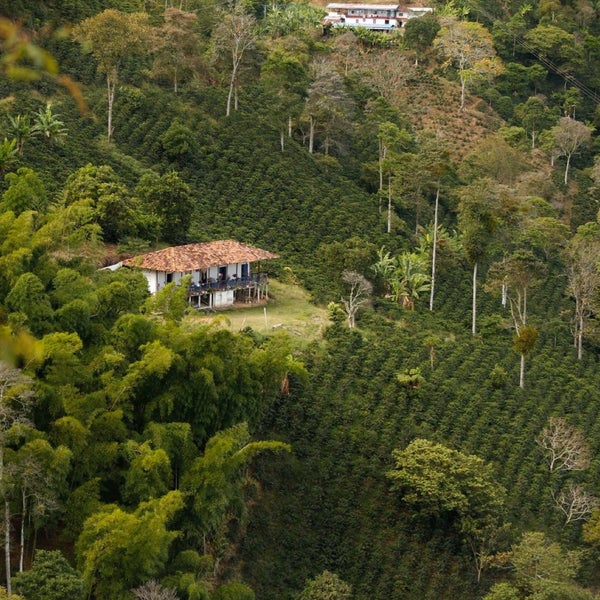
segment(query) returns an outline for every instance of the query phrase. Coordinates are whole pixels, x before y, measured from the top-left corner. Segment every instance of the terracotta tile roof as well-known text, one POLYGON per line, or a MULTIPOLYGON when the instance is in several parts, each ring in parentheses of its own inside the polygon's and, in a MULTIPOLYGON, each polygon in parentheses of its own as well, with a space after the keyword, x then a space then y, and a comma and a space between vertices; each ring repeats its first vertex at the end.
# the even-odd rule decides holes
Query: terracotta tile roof
POLYGON ((123 265, 151 270, 167 272, 186 272, 206 268, 236 263, 242 263, 279 258, 276 254, 232 240, 221 240, 212 242, 198 243, 170 247, 128 259, 123 260, 123 265))

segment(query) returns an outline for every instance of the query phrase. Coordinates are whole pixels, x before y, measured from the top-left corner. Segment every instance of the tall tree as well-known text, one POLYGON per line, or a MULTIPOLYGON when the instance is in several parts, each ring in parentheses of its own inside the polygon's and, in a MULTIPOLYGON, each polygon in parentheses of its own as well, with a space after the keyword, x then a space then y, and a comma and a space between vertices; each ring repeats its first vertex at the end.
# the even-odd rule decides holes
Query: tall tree
POLYGON ((552 159, 563 157, 566 159, 564 175, 564 184, 567 185, 570 165, 572 157, 583 147, 589 144, 591 140, 592 128, 585 124, 570 117, 563 117, 551 131, 552 147, 552 159))
POLYGON ((42 213, 46 210, 48 203, 48 195, 43 180, 36 172, 29 168, 25 167, 21 167, 14 173, 7 173, 4 178, 8 185, 2 196, 2 200, 0 203, 0 210, 7 210, 11 211, 18 216, 23 212, 29 210, 34 210, 42 213))
POLYGON ((550 472, 586 470, 590 464, 590 451, 588 443, 580 430, 569 424, 564 417, 551 417, 535 441, 544 451, 547 457, 550 472))
POLYGON ((515 251, 492 265, 488 272, 488 285, 501 289, 503 297, 503 305, 507 299, 515 331, 514 346, 521 356, 519 386, 524 389, 525 357, 533 348, 538 332, 527 324, 528 293, 529 289, 540 282, 539 276, 543 271, 543 266, 529 251, 515 251))
POLYGON ((409 19, 404 28, 403 42, 409 48, 415 52, 415 66, 418 65, 420 57, 424 54, 426 50, 432 46, 433 42, 441 27, 437 18, 432 15, 426 15, 420 18, 409 19))
POLYGON ((4 511, 4 540, 6 588, 10 596, 12 591, 11 570, 11 502, 14 491, 14 483, 8 475, 6 467, 5 452, 12 428, 19 426, 31 424, 29 419, 33 401, 32 380, 23 374, 21 370, 12 367, 5 362, 0 361, 0 495, 2 499, 4 511))
POLYGON ((341 298, 348 320, 348 325, 351 329, 355 327, 355 320, 356 314, 360 308, 362 306, 369 302, 372 289, 372 285, 364 276, 359 273, 351 271, 344 271, 342 278, 349 288, 347 296, 341 298))
POLYGON ((600 289, 600 232, 597 225, 591 224, 580 227, 568 244, 566 252, 567 293, 575 300, 574 317, 574 344, 577 350, 577 356, 580 361, 583 355, 583 341, 587 323, 597 307, 597 296, 600 289))
POLYGON ((313 154, 315 147, 315 139, 317 130, 321 131, 323 138, 323 147, 327 155, 334 142, 339 141, 341 136, 346 133, 349 125, 349 116, 353 110, 354 104, 346 90, 342 77, 330 62, 322 61, 313 62, 313 80, 309 88, 304 113, 309 125, 309 152, 313 154))
POLYGON ((479 23, 451 19, 441 28, 434 41, 434 46, 446 59, 446 66, 452 65, 456 67, 460 79, 461 91, 460 111, 464 111, 466 90, 469 81, 478 75, 491 76, 499 75, 502 71, 501 61, 496 57, 492 37, 486 28, 479 23))
MULTIPOLYGON (((513 546, 510 556, 510 561, 515 573, 516 580, 519 588, 527 594, 538 593, 551 590, 554 585, 561 584, 574 584, 574 578, 581 565, 581 552, 564 550, 559 544, 550 540, 541 532, 525 532, 519 542, 513 546)), ((574 596, 565 594, 561 596, 540 596, 543 597, 558 597, 569 598, 574 596)))
POLYGON ((267 450, 276 451, 290 451, 290 445, 276 441, 251 441, 247 424, 242 423, 216 434, 208 441, 203 456, 195 460, 182 482, 182 490, 188 494, 192 505, 194 526, 204 541, 206 554, 209 543, 215 560, 214 573, 218 573, 222 550, 219 546, 227 545, 224 538, 229 519, 241 517, 245 511, 243 492, 246 481, 243 470, 255 456, 267 450))
POLYGON ((498 516, 502 513, 504 490, 494 479, 492 467, 477 456, 463 453, 425 439, 414 439, 404 450, 396 449, 392 452, 395 464, 394 468, 386 473, 394 490, 400 493, 402 501, 421 514, 436 517, 449 517, 455 519, 461 533, 466 534, 482 524, 490 515, 498 516))
POLYGON ((534 149, 540 132, 551 126, 555 117, 554 113, 548 106, 546 98, 541 95, 536 95, 528 98, 526 102, 515 107, 515 115, 519 120, 531 138, 531 148, 534 149))
POLYGON ((111 141, 114 133, 113 118, 113 109, 116 90, 122 65, 126 58, 144 52, 147 46, 151 30, 146 13, 127 13, 112 9, 107 9, 102 12, 81 22, 73 28, 74 39, 80 43, 86 50, 90 51, 96 60, 100 72, 105 74, 106 79, 108 112, 107 117, 107 140, 111 141))
POLYGON ((213 51, 218 56, 228 57, 230 62, 229 67, 230 73, 226 109, 226 117, 231 115, 232 100, 234 102, 234 108, 237 109, 237 97, 241 66, 246 54, 256 45, 256 20, 254 16, 246 12, 243 3, 238 3, 231 12, 225 14, 213 32, 213 51))
POLYGON ((438 242, 439 232, 439 205, 442 182, 451 169, 449 151, 445 143, 430 133, 425 133, 419 140, 419 144, 417 156, 417 163, 422 171, 425 186, 430 190, 434 190, 435 195, 434 208, 433 235, 431 241, 431 265, 430 296, 429 309, 433 312, 436 275, 438 242))
POLYGON ((309 54, 307 44, 298 39, 284 38, 273 41, 264 63, 261 67, 261 81, 274 99, 272 110, 279 124, 281 152, 285 150, 285 135, 286 129, 288 138, 292 136, 292 124, 294 116, 298 116, 302 109, 302 103, 308 83, 308 68, 309 54))
POLYGON ((160 229, 161 239, 170 243, 180 243, 186 241, 191 218, 194 208, 194 203, 190 187, 180 176, 176 171, 170 171, 160 176, 151 170, 141 177, 135 190, 137 196, 147 211, 157 216, 160 229))
POLYGON ((110 505, 95 513, 86 520, 76 545, 77 559, 88 597, 109 598, 116 600, 125 600, 131 597, 129 591, 132 587, 140 585, 163 572, 171 544, 179 535, 177 531, 167 529, 176 514, 184 506, 183 498, 180 492, 172 491, 162 497, 140 504, 134 512, 128 513, 114 505, 110 505))
POLYGON ((497 227, 497 197, 492 182, 487 179, 477 180, 477 181, 463 189, 460 194, 461 198, 458 209, 458 215, 459 227, 462 233, 462 243, 467 259, 473 268, 472 285, 472 335, 475 336, 477 331, 477 277, 478 267, 485 255, 492 236, 497 227))
POLYGON ((60 550, 37 550, 31 569, 15 575, 15 588, 27 598, 44 598, 44 600, 61 600, 68 598, 75 600, 85 600, 83 582, 81 576, 69 563, 60 550))
POLYGON ((152 72, 155 77, 168 77, 172 84, 174 93, 178 93, 181 81, 199 71, 202 65, 200 56, 201 44, 201 38, 197 30, 197 15, 174 8, 166 8, 164 15, 164 22, 154 30, 153 49, 154 54, 152 72))

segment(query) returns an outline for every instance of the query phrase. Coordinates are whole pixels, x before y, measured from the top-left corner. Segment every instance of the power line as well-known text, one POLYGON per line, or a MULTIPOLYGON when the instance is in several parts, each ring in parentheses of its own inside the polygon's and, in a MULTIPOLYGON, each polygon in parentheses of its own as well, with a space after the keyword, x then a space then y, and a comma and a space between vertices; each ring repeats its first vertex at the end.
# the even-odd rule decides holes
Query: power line
POLYGON ((597 104, 600 104, 600 94, 576 78, 573 74, 569 73, 557 65, 547 57, 538 52, 520 36, 513 34, 503 22, 494 19, 491 14, 477 3, 467 0, 469 5, 492 22, 497 27, 513 38, 514 42, 520 46, 533 56, 543 65, 548 69, 564 79, 567 82, 581 91, 586 96, 597 104))

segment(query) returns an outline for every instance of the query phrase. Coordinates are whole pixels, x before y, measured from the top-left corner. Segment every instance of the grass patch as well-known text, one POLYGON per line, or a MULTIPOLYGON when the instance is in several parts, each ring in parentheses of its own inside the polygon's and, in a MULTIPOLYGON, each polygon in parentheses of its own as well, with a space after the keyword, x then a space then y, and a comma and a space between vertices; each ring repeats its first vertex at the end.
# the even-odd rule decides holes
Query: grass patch
POLYGON ((290 333, 291 337, 301 343, 310 341, 321 337, 323 328, 328 324, 327 310, 311 303, 309 294, 302 288, 296 285, 286 284, 270 278, 269 285, 269 298, 268 303, 249 307, 243 306, 223 310, 207 312, 197 312, 185 318, 192 324, 205 324, 219 321, 222 326, 236 332, 248 327, 261 334, 267 335, 281 329, 290 333))

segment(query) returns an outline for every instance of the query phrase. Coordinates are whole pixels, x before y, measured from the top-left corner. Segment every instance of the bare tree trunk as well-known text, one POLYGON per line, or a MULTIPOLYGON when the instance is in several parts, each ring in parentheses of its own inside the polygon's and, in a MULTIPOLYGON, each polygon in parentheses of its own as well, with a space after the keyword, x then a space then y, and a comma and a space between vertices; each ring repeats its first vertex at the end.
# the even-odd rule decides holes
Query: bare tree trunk
POLYGON ((440 186, 438 181, 436 193, 434 216, 434 226, 432 250, 432 262, 431 277, 430 300, 430 311, 433 311, 434 297, 436 266, 437 237, 438 227, 438 216, 439 200, 440 186))
POLYGON ((27 503, 25 488, 23 488, 21 492, 22 505, 22 509, 20 529, 20 549, 19 568, 19 572, 23 572, 24 568, 24 558, 25 536, 26 505, 27 503))
POLYGON ((476 322, 477 306, 476 302, 477 294, 477 273, 478 265, 476 261, 473 268, 472 296, 472 333, 473 337, 476 336, 476 322))
POLYGON ((236 74, 236 70, 234 66, 231 75, 228 94, 226 106, 226 116, 229 117, 231 112, 231 106, 236 74))
POLYGON ((387 233, 390 234, 391 232, 391 226, 392 206, 391 183, 391 178, 392 177, 388 176, 388 204, 387 227, 387 233))
POLYGON ((10 510, 9 501, 5 498, 4 502, 5 540, 5 558, 6 580, 6 589, 9 596, 12 592, 11 575, 11 557, 10 553, 11 549, 10 538, 10 510))
POLYGON ((565 166, 564 180, 564 184, 567 185, 568 183, 568 175, 570 164, 571 154, 567 154, 566 167, 565 166))
POLYGON ((386 149, 381 139, 379 141, 379 190, 381 191, 383 188, 383 161, 386 155, 386 149))
POLYGON ((293 123, 292 121, 292 117, 291 114, 288 118, 288 137, 291 138, 292 136, 292 127, 293 123))
POLYGON ((309 124, 309 153, 313 154, 314 146, 315 123, 315 119, 311 114, 309 124))
POLYGON ((525 369, 525 354, 521 354, 520 365, 520 370, 519 385, 521 389, 524 389, 525 385, 524 379, 525 369))
POLYGON ((281 152, 284 152, 285 148, 285 137, 283 128, 281 128, 280 131, 280 144, 281 152))
POLYGON ((582 346, 583 338, 584 320, 582 313, 579 317, 579 321, 577 335, 577 356, 580 361, 582 358, 582 346))
POLYGON ((116 77, 114 79, 107 75, 107 95, 108 101, 107 134, 107 141, 110 142, 112 141, 113 129, 113 110, 114 100, 116 88, 116 77))

